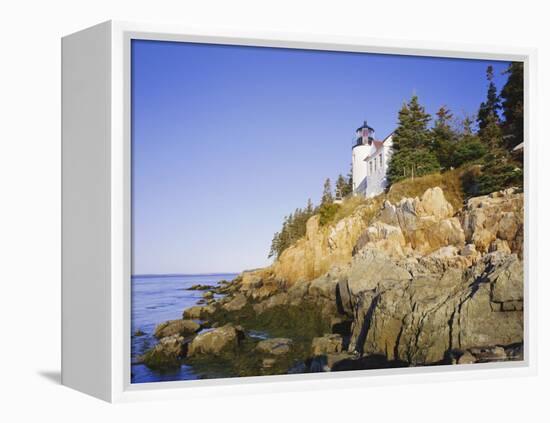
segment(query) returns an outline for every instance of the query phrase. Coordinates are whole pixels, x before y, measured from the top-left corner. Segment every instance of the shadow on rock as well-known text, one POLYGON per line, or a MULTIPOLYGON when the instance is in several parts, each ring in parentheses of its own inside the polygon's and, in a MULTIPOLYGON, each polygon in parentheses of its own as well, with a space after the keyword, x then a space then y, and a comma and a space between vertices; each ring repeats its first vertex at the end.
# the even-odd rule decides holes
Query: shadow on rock
POLYGON ((404 361, 396 360, 388 360, 386 356, 375 354, 354 359, 346 359, 336 362, 332 367, 331 371, 365 370, 407 367, 410 365, 404 361))

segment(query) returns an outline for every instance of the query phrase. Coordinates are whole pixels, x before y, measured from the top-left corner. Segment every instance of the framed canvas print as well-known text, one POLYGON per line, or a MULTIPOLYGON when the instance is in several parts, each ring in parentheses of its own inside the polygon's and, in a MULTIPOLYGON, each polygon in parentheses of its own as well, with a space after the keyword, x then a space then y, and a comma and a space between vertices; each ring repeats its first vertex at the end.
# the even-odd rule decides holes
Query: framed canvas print
POLYGON ((63 308, 62 383, 108 401, 219 393, 296 389, 530 374, 535 368, 532 246, 535 220, 532 121, 534 53, 530 50, 281 34, 234 34, 109 21, 63 38, 63 308))

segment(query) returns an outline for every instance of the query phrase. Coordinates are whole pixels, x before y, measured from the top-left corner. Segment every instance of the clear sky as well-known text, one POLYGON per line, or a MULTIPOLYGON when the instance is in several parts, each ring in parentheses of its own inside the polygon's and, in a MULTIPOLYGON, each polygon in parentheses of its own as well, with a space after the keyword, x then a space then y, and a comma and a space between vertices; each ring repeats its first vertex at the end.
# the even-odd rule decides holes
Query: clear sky
POLYGON ((429 113, 434 114, 441 105, 446 105, 459 117, 475 113, 486 94, 485 69, 491 63, 495 69, 495 80, 499 91, 505 80, 502 72, 508 65, 504 62, 248 47, 134 40, 132 44, 132 149, 133 274, 236 272, 269 264, 267 257, 273 233, 279 230, 283 217, 298 207, 304 207, 309 197, 318 204, 325 178, 347 173, 350 167, 352 141, 355 129, 366 119, 381 140, 395 128, 399 108, 415 92, 429 113))

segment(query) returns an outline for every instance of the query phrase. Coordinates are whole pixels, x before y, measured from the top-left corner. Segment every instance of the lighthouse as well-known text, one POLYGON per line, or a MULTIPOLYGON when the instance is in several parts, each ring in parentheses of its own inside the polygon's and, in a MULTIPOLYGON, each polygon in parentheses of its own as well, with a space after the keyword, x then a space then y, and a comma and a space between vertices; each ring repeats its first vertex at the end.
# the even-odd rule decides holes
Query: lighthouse
POLYGON ((380 194, 386 189, 388 182, 386 174, 388 165, 392 151, 392 137, 393 133, 381 141, 375 140, 375 132, 373 128, 369 126, 365 120, 362 125, 356 130, 352 152, 352 172, 353 194, 367 197, 371 197, 380 194))
POLYGON ((352 170, 353 194, 364 193, 366 188, 366 177, 367 168, 364 161, 365 158, 371 149, 372 144, 374 140, 375 131, 372 127, 368 126, 366 119, 362 125, 356 131, 355 141, 352 150, 352 170))

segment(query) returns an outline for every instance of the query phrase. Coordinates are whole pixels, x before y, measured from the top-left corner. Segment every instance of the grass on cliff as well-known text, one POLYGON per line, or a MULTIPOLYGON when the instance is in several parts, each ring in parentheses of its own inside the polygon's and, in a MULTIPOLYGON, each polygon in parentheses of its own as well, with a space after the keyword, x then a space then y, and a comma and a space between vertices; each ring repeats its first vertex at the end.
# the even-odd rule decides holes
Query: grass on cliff
POLYGON ((330 213, 326 213, 324 216, 321 212, 320 222, 321 226, 332 225, 345 218, 351 216, 360 206, 367 206, 370 208, 365 212, 364 216, 368 221, 374 216, 380 207, 384 199, 384 193, 375 197, 367 198, 360 196, 354 196, 346 197, 341 204, 331 204, 330 213))
POLYGON ((398 203, 403 198, 408 197, 412 198, 419 197, 428 189, 438 186, 444 191, 445 198, 450 202, 455 210, 462 208, 465 197, 463 189, 462 175, 464 174, 464 169, 455 169, 444 173, 431 174, 411 179, 411 178, 394 183, 390 188, 388 192, 368 199, 361 196, 353 196, 345 198, 341 204, 333 204, 330 215, 323 216, 322 225, 331 225, 351 215, 361 206, 369 206, 369 210, 364 215, 367 220, 372 219, 379 210, 384 200, 388 200, 394 204, 398 203))
POLYGON ((462 208, 465 197, 462 181, 463 169, 456 169, 440 174, 430 174, 412 179, 410 178, 396 183, 391 186, 388 192, 385 196, 389 201, 395 204, 403 198, 408 197, 412 198, 419 197, 428 189, 438 186, 443 190, 445 197, 452 205, 455 210, 462 208))

